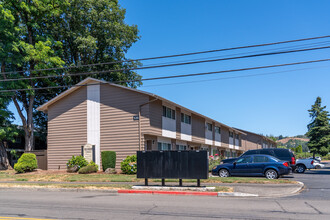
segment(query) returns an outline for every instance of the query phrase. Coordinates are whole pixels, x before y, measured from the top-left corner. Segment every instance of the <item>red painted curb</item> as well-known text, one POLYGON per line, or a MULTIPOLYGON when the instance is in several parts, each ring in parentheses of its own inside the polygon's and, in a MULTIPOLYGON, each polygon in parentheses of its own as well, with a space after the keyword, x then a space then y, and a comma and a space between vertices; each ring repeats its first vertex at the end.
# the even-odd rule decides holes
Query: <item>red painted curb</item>
POLYGON ((190 195, 207 196, 216 196, 219 194, 216 192, 196 192, 178 191, 163 191, 145 190, 118 190, 118 193, 135 194, 159 194, 176 195, 190 195))

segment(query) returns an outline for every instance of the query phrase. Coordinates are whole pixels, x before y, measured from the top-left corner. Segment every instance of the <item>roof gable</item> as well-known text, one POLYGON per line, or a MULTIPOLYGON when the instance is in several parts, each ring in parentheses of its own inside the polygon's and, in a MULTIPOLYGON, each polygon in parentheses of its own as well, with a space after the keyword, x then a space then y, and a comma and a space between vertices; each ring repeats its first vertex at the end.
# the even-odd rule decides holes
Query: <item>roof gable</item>
POLYGON ((244 132, 226 125, 208 117, 184 107, 178 104, 159 96, 152 93, 151 93, 136 89, 127 87, 112 83, 106 81, 88 77, 82 81, 50 100, 37 108, 38 111, 42 111, 46 113, 47 113, 48 109, 49 106, 55 103, 61 99, 69 95, 83 86, 103 84, 107 84, 113 86, 121 88, 135 92, 150 96, 160 100, 171 104, 196 115, 204 118, 207 120, 212 121, 225 127, 229 128, 229 129, 237 132, 238 133, 244 134, 244 132))

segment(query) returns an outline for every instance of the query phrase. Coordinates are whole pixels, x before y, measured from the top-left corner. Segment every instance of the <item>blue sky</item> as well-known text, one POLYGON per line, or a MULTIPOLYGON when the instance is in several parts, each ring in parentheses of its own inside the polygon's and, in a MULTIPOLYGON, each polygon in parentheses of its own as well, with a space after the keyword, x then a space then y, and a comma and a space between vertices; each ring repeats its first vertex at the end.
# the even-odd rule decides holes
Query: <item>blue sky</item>
MULTIPOLYGON (((137 24, 140 31, 141 40, 134 44, 127 54, 129 58, 138 58, 215 49, 279 41, 325 35, 330 35, 330 1, 232 1, 221 1, 217 0, 199 1, 168 0, 164 1, 141 0, 137 1, 125 0, 119 2, 126 10, 126 21, 130 24, 137 24)), ((217 75, 147 82, 140 89, 157 94, 226 124, 258 133, 289 136, 303 134, 307 131, 306 126, 310 119, 307 111, 313 103, 317 96, 321 96, 324 105, 330 105, 329 87, 330 77, 330 63, 325 62, 321 64, 312 64, 300 66, 217 75), (252 77, 216 80, 225 77, 270 73, 289 70, 295 71, 252 77), (213 80, 203 82, 167 85, 158 85, 203 80, 213 80)), ((158 69, 144 70, 137 71, 145 78, 157 76, 204 72, 294 62, 326 58, 330 58, 329 50, 323 50, 296 54, 271 56, 210 63, 158 69)), ((242 52, 257 51, 279 47, 269 47, 243 51, 209 54, 202 57, 210 57, 234 54, 242 52)), ((145 64, 198 58, 203 56, 197 56, 168 60, 151 61, 145 64)))
MULTIPOLYGON (((126 23, 131 24, 136 24, 140 31, 141 39, 130 48, 127 57, 132 58, 141 58, 224 48, 318 36, 330 34, 330 1, 277 1, 221 1, 217 0, 199 1, 168 0, 164 1, 140 0, 121 0, 120 4, 126 11, 126 23)), ((228 125, 262 134, 283 135, 291 136, 305 133, 309 117, 307 111, 314 102, 317 96, 321 96, 324 105, 330 105, 329 87, 330 77, 330 61, 325 63, 251 71, 224 74, 147 82, 139 89, 154 93, 228 125), (275 74, 241 78, 220 79, 224 78, 269 73, 275 74)), ((145 78, 181 74, 215 71, 302 61, 329 58, 330 49, 319 51, 235 60, 157 69, 143 70, 137 71, 145 78)), ((209 54, 202 56, 197 56, 145 62, 144 65, 159 63, 200 58, 225 56, 245 52, 255 52, 290 46, 288 44, 276 47, 258 48, 248 50, 209 54)))

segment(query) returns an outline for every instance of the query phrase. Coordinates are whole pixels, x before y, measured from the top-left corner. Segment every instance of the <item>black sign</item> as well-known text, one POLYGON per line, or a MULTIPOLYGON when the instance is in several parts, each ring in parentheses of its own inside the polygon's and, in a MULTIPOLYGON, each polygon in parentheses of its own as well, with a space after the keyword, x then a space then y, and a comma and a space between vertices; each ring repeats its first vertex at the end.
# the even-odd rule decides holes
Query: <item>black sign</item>
POLYGON ((170 178, 177 179, 208 179, 208 160, 207 151, 137 151, 137 178, 162 178, 166 179, 170 178))
POLYGON ((139 116, 137 115, 135 116, 133 116, 133 120, 139 120, 139 116))

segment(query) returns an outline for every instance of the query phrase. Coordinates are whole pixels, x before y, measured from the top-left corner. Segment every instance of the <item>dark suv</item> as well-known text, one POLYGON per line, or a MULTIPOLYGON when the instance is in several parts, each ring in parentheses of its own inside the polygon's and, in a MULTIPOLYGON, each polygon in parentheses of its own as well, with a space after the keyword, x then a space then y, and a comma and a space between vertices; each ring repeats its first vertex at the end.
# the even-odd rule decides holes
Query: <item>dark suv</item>
POLYGON ((266 148, 268 149, 263 149, 249 150, 247 151, 243 154, 240 156, 246 155, 259 154, 270 155, 279 159, 283 161, 289 161, 289 162, 293 172, 294 171, 296 167, 296 161, 295 156, 291 150, 290 149, 276 148, 266 148))

